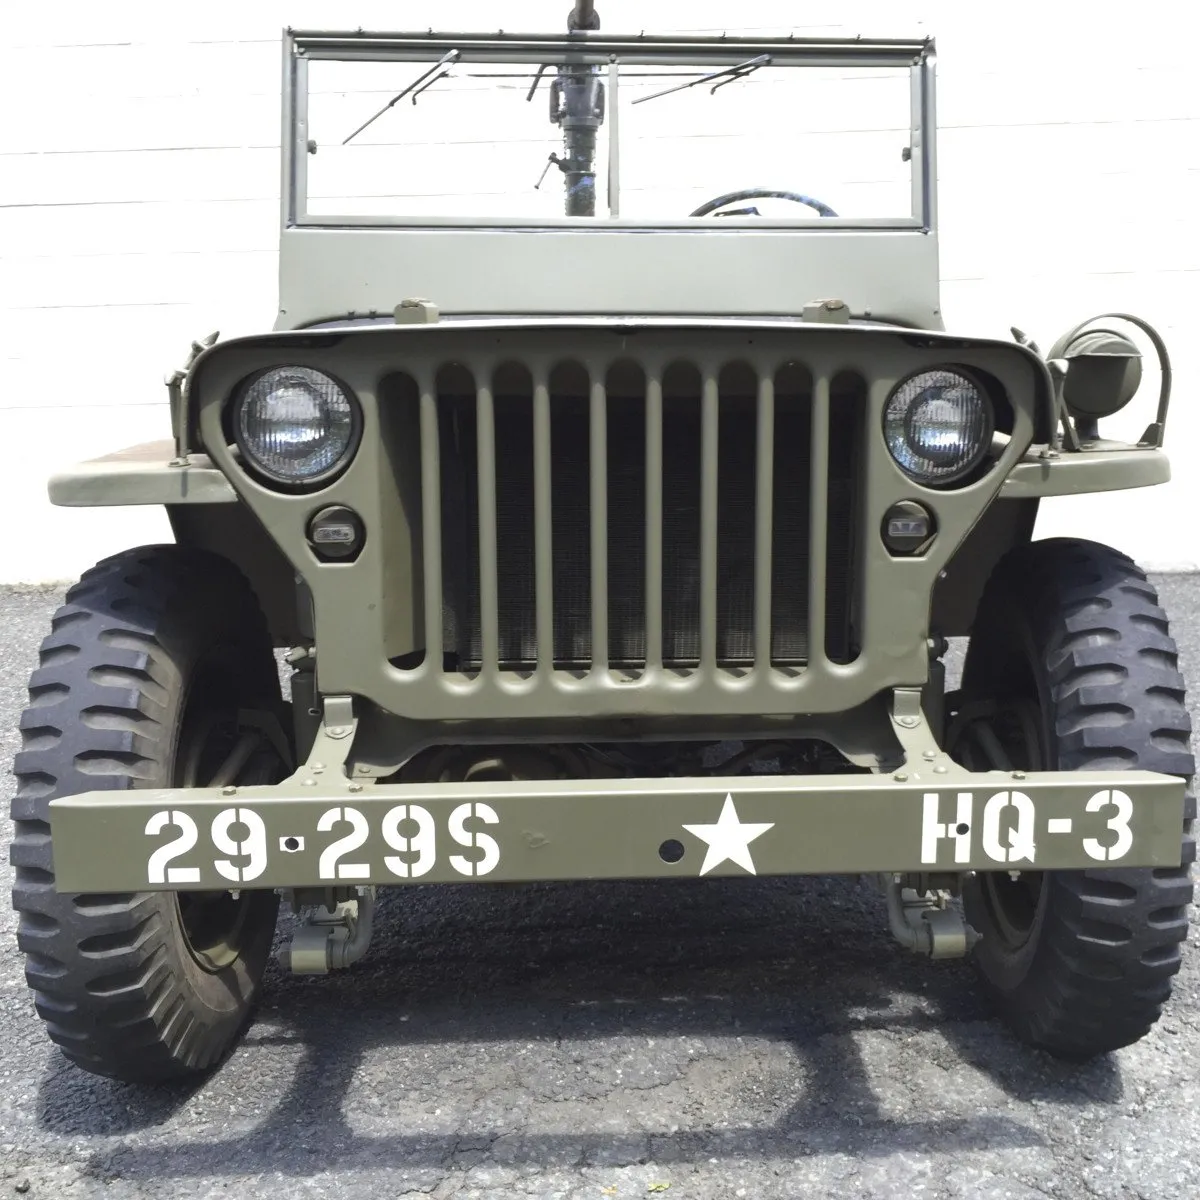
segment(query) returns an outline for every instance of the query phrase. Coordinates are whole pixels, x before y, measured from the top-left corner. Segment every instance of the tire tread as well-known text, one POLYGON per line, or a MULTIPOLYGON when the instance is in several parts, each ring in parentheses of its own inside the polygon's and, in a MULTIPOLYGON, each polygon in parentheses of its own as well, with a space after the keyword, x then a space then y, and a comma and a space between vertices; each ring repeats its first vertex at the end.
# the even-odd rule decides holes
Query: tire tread
MULTIPOLYGON (((1191 778, 1195 768, 1190 746, 1191 727, 1175 643, 1152 584, 1131 559, 1104 545, 1073 539, 1052 539, 1017 548, 1003 559, 986 588, 975 629, 1002 629, 1017 608, 1042 656, 1059 770, 1082 770, 1121 766, 1191 778)), ((1189 865, 1195 858, 1195 798, 1188 793, 1178 867, 1102 869, 1048 873, 1046 886, 1052 887, 1042 937, 1053 954, 1028 995, 998 994, 998 999, 1020 1034, 1061 1057, 1084 1058, 1127 1045, 1145 1035, 1159 1017, 1180 966, 1193 891, 1189 865)), ((976 646, 974 637, 963 685, 978 696, 1011 680, 1006 647, 998 644, 976 646)))
POLYGON ((170 933, 154 893, 71 896, 56 891, 48 804, 53 797, 104 788, 126 788, 153 777, 170 758, 173 732, 163 722, 166 703, 179 678, 171 622, 200 604, 223 605, 227 620, 247 646, 270 646, 265 621, 247 581, 225 560, 206 552, 175 546, 151 546, 112 556, 85 572, 54 615, 30 681, 30 704, 21 721, 22 746, 13 762, 17 785, 11 808, 15 831, 10 856, 16 869, 12 900, 19 915, 17 938, 37 1010, 49 1034, 67 1058, 90 1071, 129 1080, 158 1081, 210 1067, 227 1049, 229 1034, 176 1016, 187 1009, 186 985, 170 965, 170 933))

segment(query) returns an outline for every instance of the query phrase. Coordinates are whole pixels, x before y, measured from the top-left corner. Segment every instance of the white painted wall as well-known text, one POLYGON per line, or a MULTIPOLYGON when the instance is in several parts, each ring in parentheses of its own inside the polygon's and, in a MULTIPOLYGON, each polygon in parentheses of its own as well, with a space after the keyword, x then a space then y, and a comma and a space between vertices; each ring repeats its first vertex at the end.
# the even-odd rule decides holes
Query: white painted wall
MULTIPOLYGON (((217 328, 227 335, 269 327, 274 309, 280 27, 337 28, 553 29, 562 23, 569 0, 442 0, 436 4, 300 0, 214 0, 201 6, 59 0, 54 6, 9 5, 0 82, 0 505, 21 533, 0 564, 0 582, 70 578, 103 553, 168 534, 162 514, 149 510, 54 510, 43 500, 45 476, 59 464, 167 433, 162 375, 181 361, 191 338, 217 328)), ((1193 0, 1145 0, 1136 7, 1043 0, 981 5, 954 0, 904 0, 837 6, 765 0, 733 7, 725 0, 597 0, 605 29, 937 36, 940 62, 940 185, 944 308, 951 327, 1001 335, 1015 322, 1046 344, 1075 320, 1113 307, 1135 311, 1159 325, 1176 361, 1176 399, 1168 444, 1176 458, 1176 481, 1160 490, 1046 503, 1041 533, 1075 533, 1110 541, 1155 567, 1200 566, 1200 470, 1186 458, 1200 426, 1200 95, 1194 58, 1200 8, 1193 0)))

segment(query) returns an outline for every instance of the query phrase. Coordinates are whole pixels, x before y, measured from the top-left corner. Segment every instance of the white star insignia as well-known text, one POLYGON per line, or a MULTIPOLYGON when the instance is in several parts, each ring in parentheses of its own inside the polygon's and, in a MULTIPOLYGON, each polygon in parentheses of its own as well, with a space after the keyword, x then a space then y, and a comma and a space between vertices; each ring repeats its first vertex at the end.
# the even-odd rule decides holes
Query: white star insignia
POLYGON ((715 867, 728 860, 742 867, 751 874, 757 874, 748 844, 774 827, 774 823, 743 823, 739 820, 731 794, 727 794, 721 813, 716 823, 710 824, 683 825, 684 829, 706 843, 708 848, 699 873, 703 876, 715 867))

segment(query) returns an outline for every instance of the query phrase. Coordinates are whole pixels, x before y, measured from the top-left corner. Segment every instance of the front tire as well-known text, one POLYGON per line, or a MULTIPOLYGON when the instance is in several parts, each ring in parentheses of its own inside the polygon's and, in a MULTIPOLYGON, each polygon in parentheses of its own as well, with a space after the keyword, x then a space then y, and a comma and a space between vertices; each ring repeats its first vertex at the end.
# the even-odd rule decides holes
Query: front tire
MULTIPOLYGON (((240 1032, 256 997, 273 939, 278 899, 271 891, 199 893, 145 892, 79 896, 56 891, 48 807, 54 797, 93 790, 274 782, 282 777, 289 757, 277 672, 263 616, 248 583, 225 559, 184 547, 159 546, 130 551, 105 560, 84 574, 55 614, 29 686, 30 703, 21 720, 22 750, 16 755, 13 847, 19 948, 26 954, 26 977, 47 1032, 70 1060, 89 1071, 130 1081, 160 1081, 203 1070, 219 1060, 240 1032)), ((106 846, 96 852, 120 855, 142 852, 140 847, 106 846)))
MULTIPOLYGON (((950 730, 951 752, 971 769, 1119 770, 1144 769, 1190 778, 1194 771, 1187 711, 1175 644, 1151 583, 1132 561, 1107 546, 1073 539, 1054 539, 1019 547, 1002 560, 987 584, 968 647, 960 708, 950 730)), ((1187 932, 1195 842, 1190 834, 1195 801, 1189 793, 1181 837, 1181 866, 1037 872, 979 872, 963 888, 967 920, 983 936, 973 957, 1000 1012, 1023 1040, 1064 1058, 1082 1059, 1131 1044, 1150 1030, 1170 995, 1187 932)))

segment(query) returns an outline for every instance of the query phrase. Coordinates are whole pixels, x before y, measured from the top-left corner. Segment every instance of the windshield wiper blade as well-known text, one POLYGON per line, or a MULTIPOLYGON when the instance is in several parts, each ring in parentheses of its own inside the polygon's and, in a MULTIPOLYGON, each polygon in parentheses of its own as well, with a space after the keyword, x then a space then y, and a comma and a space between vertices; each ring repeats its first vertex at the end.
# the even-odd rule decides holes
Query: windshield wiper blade
POLYGON ((460 56, 460 51, 452 48, 443 57, 393 98, 345 139, 341 145, 347 144, 403 98, 412 94, 415 104, 416 96, 426 89, 447 73, 460 56))
POLYGON ((772 55, 764 54, 744 62, 677 85, 651 95, 633 99, 632 104, 642 103, 693 87, 717 81, 709 93, 714 94, 719 88, 747 76, 772 62, 772 55))

